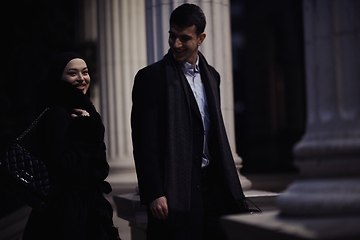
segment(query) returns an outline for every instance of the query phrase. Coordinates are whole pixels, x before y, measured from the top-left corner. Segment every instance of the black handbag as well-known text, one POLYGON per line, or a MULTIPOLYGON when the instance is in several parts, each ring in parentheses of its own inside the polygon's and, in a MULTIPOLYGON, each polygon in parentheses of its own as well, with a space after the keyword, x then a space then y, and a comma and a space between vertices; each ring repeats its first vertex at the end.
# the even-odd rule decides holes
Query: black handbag
POLYGON ((53 187, 49 179, 49 176, 45 162, 32 154, 20 145, 20 140, 33 128, 48 109, 47 107, 38 117, 14 142, 6 153, 0 158, 0 165, 1 173, 5 179, 2 185, 11 193, 19 197, 32 208, 42 209, 46 207, 52 191, 53 187))

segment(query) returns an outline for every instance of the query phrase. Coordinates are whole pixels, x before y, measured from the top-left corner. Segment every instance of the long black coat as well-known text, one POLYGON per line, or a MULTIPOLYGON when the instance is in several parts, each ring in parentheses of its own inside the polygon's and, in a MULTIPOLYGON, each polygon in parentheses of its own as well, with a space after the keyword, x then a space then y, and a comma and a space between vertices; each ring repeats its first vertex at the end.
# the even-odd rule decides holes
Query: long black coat
MULTIPOLYGON (((166 175, 168 159, 166 153, 169 140, 168 125, 170 124, 167 116, 171 110, 168 106, 169 98, 167 88, 169 79, 166 70, 166 63, 164 59, 139 71, 136 76, 133 88, 132 129, 134 156, 142 204, 148 205, 158 197, 165 196, 169 199, 166 187, 167 183, 166 175)), ((216 70, 210 66, 200 58, 200 70, 208 101, 210 117, 209 147, 212 158, 212 175, 224 191, 230 206, 233 206, 232 213, 245 211, 243 194, 231 153, 222 119, 219 115, 220 111, 220 77, 216 70), (211 78, 206 78, 205 69, 206 67, 211 78)), ((192 138, 184 140, 190 144, 183 144, 191 153, 191 172, 187 173, 191 179, 190 201, 192 205, 200 195, 199 191, 194 191, 200 184, 201 162, 203 147, 203 137, 204 131, 200 114, 196 101, 189 85, 185 83, 182 89, 177 89, 177 91, 183 92, 187 101, 178 104, 188 105, 188 112, 177 120, 175 124, 182 126, 184 122, 191 122, 192 138)), ((185 150, 178 147, 176 151, 180 153, 185 150)))
POLYGON ((52 91, 41 98, 41 105, 50 107, 37 125, 36 134, 36 142, 34 151, 38 156, 46 161, 49 171, 50 178, 54 184, 56 191, 49 204, 45 210, 33 210, 27 224, 23 239, 117 239, 118 233, 112 222, 112 207, 102 194, 111 192, 111 186, 103 180, 108 176, 109 166, 106 160, 104 137, 104 127, 100 117, 88 97, 84 95, 77 89, 65 82, 58 81, 53 88, 47 87, 52 91), (74 118, 70 116, 72 108, 80 108, 89 112, 90 117, 82 117, 74 118))

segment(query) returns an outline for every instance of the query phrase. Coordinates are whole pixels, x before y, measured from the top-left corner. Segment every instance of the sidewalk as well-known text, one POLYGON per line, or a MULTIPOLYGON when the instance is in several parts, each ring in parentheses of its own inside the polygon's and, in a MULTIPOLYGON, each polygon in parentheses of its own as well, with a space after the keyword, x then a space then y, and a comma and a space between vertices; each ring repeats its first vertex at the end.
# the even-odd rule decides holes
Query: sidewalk
POLYGON ((111 184, 113 189, 113 190, 110 194, 105 196, 112 205, 113 209, 114 209, 113 218, 114 224, 118 229, 122 240, 131 240, 131 236, 130 232, 131 232, 129 225, 129 222, 118 217, 117 214, 116 209, 116 205, 114 204, 113 197, 115 195, 120 195, 130 193, 134 193, 137 185, 137 182, 125 182, 127 183, 119 184, 111 184))
MULTIPOLYGON (((252 183, 252 190, 261 190, 274 192, 278 193, 282 191, 292 182, 297 178, 297 174, 293 173, 267 173, 263 174, 246 174, 246 178, 248 178, 252 183)), ((134 193, 137 183, 132 182, 128 182, 124 184, 112 184, 113 192, 106 197, 111 203, 113 207, 114 211, 114 225, 119 229, 121 240, 131 240, 131 231, 128 222, 124 220, 117 217, 116 208, 112 198, 113 195, 120 195, 130 193, 134 193)))

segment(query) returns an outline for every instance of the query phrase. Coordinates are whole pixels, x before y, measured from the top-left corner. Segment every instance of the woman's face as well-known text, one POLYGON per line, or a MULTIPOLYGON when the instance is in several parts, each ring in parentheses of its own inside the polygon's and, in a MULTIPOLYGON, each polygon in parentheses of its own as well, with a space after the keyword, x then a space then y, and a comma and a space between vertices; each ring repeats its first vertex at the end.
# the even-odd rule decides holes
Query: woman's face
POLYGON ((64 70, 62 75, 61 80, 68 82, 80 89, 85 95, 90 85, 90 77, 86 63, 83 59, 77 58, 76 58, 69 61, 64 70))

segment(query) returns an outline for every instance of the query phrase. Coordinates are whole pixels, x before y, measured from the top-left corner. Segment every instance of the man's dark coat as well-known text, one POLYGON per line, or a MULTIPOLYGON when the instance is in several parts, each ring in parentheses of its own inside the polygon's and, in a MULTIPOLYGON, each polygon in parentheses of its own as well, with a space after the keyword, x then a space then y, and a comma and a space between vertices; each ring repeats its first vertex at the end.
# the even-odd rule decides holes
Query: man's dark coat
MULTIPOLYGON (((167 196, 171 219, 172 208, 174 216, 190 211, 190 206, 201 194, 196 189, 201 188, 201 166, 204 131, 200 113, 192 91, 183 74, 178 74, 181 70, 174 60, 171 51, 161 60, 140 70, 136 75, 133 88, 133 104, 131 120, 134 156, 140 192, 141 202, 147 206, 154 200, 162 196, 167 196), (191 164, 184 170, 182 162, 191 164), (181 159, 182 155, 189 156, 190 159, 181 159), (172 75, 176 79, 177 83, 175 83, 172 75), (172 165, 170 161, 177 161, 172 165), (182 134, 183 131, 191 134, 182 134), (174 113, 180 109, 180 113, 174 113), (176 116, 172 118, 168 116, 176 116)), ((220 185, 227 197, 230 206, 234 206, 232 213, 246 211, 246 204, 227 138, 220 108, 220 77, 216 70, 208 64, 200 52, 199 59, 200 72, 206 93, 210 117, 209 147, 211 158, 211 175, 215 182, 220 185)))

